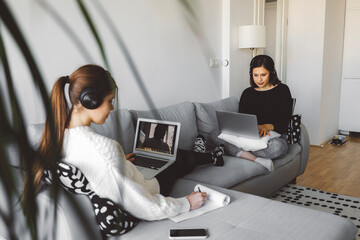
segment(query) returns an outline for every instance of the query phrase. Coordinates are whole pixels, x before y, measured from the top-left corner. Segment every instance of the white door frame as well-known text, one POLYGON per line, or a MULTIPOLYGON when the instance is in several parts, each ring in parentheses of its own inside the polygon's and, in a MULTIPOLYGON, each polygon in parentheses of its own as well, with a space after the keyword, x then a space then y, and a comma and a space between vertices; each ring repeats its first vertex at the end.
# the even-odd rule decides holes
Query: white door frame
POLYGON ((276 51, 275 62, 275 67, 277 70, 278 75, 279 79, 283 81, 285 84, 286 80, 286 60, 287 38, 288 16, 288 0, 277 0, 277 12, 276 17, 277 15, 276 26, 276 48, 275 53, 276 51))

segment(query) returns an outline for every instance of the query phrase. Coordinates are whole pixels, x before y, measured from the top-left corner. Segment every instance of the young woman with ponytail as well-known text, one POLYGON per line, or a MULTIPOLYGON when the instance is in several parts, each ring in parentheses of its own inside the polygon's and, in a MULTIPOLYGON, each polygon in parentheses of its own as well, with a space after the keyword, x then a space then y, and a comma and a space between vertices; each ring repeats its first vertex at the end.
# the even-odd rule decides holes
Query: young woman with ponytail
POLYGON ((172 217, 180 213, 201 207, 207 199, 206 192, 194 192, 184 198, 176 198, 166 197, 160 194, 160 188, 167 188, 162 193, 168 192, 170 186, 169 182, 174 183, 176 178, 186 174, 199 164, 212 163, 216 165, 220 161, 223 150, 221 149, 211 153, 202 153, 182 150, 178 152, 177 162, 161 173, 159 178, 147 180, 143 176, 131 162, 131 154, 125 155, 119 143, 96 133, 90 126, 90 123, 103 124, 109 115, 110 111, 114 109, 113 101, 117 87, 109 72, 96 65, 84 65, 70 75, 59 78, 55 83, 50 97, 55 125, 55 138, 51 134, 50 121, 46 120, 44 131, 39 147, 40 158, 34 163, 35 187, 39 185, 43 170, 47 168, 56 154, 61 154, 61 161, 77 167, 86 177, 95 193, 102 197, 107 198, 118 204, 134 216, 140 219, 151 220, 157 220, 172 217), (69 98, 72 106, 69 110, 67 106, 64 90, 67 83, 69 87, 69 98))

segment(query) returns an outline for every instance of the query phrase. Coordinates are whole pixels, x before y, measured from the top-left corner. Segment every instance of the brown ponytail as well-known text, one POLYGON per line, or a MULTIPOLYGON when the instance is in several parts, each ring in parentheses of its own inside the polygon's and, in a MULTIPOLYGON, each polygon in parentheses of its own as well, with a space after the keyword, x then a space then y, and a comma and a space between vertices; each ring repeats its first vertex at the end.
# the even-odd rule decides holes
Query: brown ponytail
POLYGON ((55 136, 51 137, 50 124, 48 118, 45 123, 45 126, 41 141, 40 140, 39 150, 40 154, 47 157, 53 148, 61 148, 64 135, 64 131, 67 126, 66 126, 68 119, 68 109, 65 96, 64 89, 65 85, 68 81, 69 77, 60 77, 56 82, 53 87, 50 97, 51 105, 53 113, 54 118, 56 138, 56 142, 54 142, 55 136))
POLYGON ((39 145, 38 152, 39 153, 33 163, 32 167, 32 171, 27 171, 24 176, 24 190, 22 194, 22 205, 24 213, 28 215, 32 210, 27 206, 34 198, 39 189, 42 176, 43 170, 60 159, 60 157, 65 129, 68 123, 68 109, 64 92, 65 83, 69 82, 69 77, 61 77, 55 83, 50 97, 52 112, 48 113, 54 117, 54 131, 51 131, 51 125, 48 116, 46 120, 43 134, 39 145), (51 132, 56 133, 53 137, 51 132))
POLYGON ((55 136, 51 136, 51 128, 49 119, 47 117, 45 124, 44 130, 39 146, 38 150, 40 154, 41 158, 39 159, 45 159, 34 165, 35 186, 39 184, 44 168, 47 167, 54 158, 55 157, 60 155, 63 143, 64 133, 66 127, 67 127, 69 115, 69 110, 66 101, 64 90, 65 84, 69 81, 69 77, 65 76, 58 79, 55 83, 51 92, 50 99, 52 109, 52 113, 54 118, 54 128, 55 136))

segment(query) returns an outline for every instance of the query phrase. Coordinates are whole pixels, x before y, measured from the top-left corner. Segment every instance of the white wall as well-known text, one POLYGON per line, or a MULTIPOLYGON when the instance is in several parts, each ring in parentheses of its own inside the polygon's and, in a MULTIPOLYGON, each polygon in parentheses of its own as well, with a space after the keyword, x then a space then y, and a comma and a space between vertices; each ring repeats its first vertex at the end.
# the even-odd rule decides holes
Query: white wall
POLYGON ((234 96, 240 98, 242 92, 245 88, 249 87, 249 64, 252 58, 252 52, 248 49, 238 49, 238 27, 244 25, 252 25, 254 16, 254 0, 231 0, 230 13, 230 39, 229 43, 230 55, 230 86, 229 93, 230 91, 230 96, 234 96))
POLYGON ((324 25, 325 25, 325 0, 320 0, 316 1, 310 0, 295 0, 289 1, 288 12, 288 28, 287 57, 286 81, 290 88, 293 97, 297 99, 296 112, 302 114, 302 120, 308 130, 310 138, 311 144, 320 144, 321 140, 319 136, 320 122, 321 96, 323 57, 324 25))
MULTIPOLYGON (((189 2, 196 15, 193 15, 182 6, 182 1, 154 0, 102 0, 101 2, 123 39, 140 75, 154 102, 157 107, 166 106, 184 101, 200 101, 204 102, 213 101, 221 98, 221 68, 209 68, 209 58, 222 58, 222 0, 194 0, 189 2)), ((49 93, 53 84, 58 77, 69 74, 83 64, 92 63, 104 65, 95 42, 77 6, 76 1, 70 0, 55 1, 47 0, 43 2, 55 9, 76 34, 91 57, 84 57, 67 33, 50 17, 49 12, 38 4, 43 1, 32 1, 10 0, 6 2, 11 6, 28 41, 44 76, 49 93)), ((104 44, 112 72, 119 87, 120 103, 120 108, 145 109, 149 107, 143 96, 124 56, 120 50, 111 32, 100 16, 94 1, 84 1, 89 8, 104 44)), ((22 104, 24 113, 28 124, 44 121, 44 112, 30 78, 29 73, 17 49, 5 29, 2 29, 14 76, 16 88, 22 104)))
POLYGON ((342 67, 344 35, 345 9, 345 1, 341 0, 327 0, 326 3, 325 29, 324 42, 323 67, 322 76, 323 74, 322 87, 322 95, 321 104, 322 106, 320 116, 320 130, 319 135, 321 141, 327 140, 334 136, 338 132, 339 128, 340 97, 341 91, 342 67))
POLYGON ((286 81, 291 90, 293 97, 297 98, 296 112, 302 114, 302 120, 308 129, 310 137, 310 143, 314 145, 319 145, 337 133, 338 127, 339 102, 341 74, 342 48, 342 42, 344 22, 344 1, 322 0, 315 1, 309 0, 293 0, 289 2, 288 27, 287 58, 286 81))
MULTIPOLYGON (((265 15, 266 35, 266 47, 264 50, 264 54, 271 56, 274 60, 275 62, 276 58, 276 34, 277 14, 277 3, 276 1, 274 2, 267 2, 265 5, 265 15)), ((277 71, 279 71, 278 68, 277 71)))

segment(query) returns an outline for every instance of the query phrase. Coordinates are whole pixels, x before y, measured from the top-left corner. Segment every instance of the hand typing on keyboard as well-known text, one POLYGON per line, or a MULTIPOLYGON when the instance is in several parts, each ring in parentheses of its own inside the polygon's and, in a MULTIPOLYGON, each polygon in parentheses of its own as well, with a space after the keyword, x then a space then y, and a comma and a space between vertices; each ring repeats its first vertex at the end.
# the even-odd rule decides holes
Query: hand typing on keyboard
POLYGON ((128 161, 133 162, 135 160, 136 156, 136 154, 134 153, 128 153, 130 154, 126 154, 125 156, 128 161))

